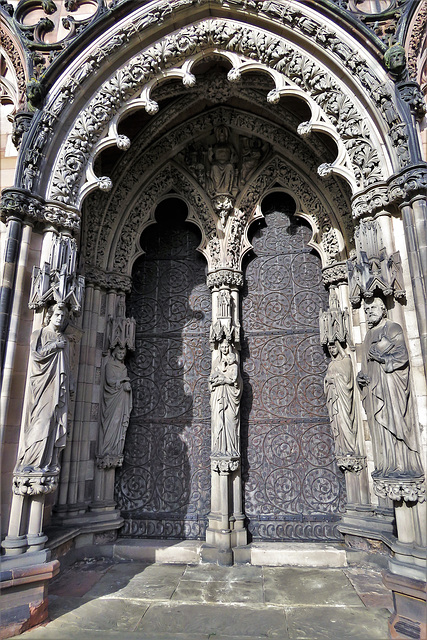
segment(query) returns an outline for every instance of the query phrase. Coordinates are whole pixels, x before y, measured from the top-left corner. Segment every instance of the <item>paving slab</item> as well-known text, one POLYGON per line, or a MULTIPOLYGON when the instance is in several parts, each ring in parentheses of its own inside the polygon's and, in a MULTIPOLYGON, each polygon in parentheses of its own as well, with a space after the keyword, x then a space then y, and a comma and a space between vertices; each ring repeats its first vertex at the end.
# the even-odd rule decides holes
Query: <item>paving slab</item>
POLYGON ((292 605, 321 605, 364 606, 348 579, 340 569, 316 569, 285 567, 264 567, 264 583, 265 603, 292 605))
POLYGON ((71 626, 78 629, 93 630, 116 631, 133 631, 137 626, 148 608, 149 604, 147 603, 134 602, 129 600, 112 600, 107 604, 100 599, 82 603, 78 606, 63 614, 63 603, 52 602, 49 613, 52 619, 52 625, 60 625, 61 628, 71 626))
POLYGON ((255 582, 247 581, 229 581, 225 582, 213 581, 198 582, 194 581, 181 581, 174 593, 172 597, 172 601, 210 603, 263 603, 263 588, 262 581, 255 582))
POLYGON ((234 606, 213 604, 188 604, 169 603, 165 604, 155 604, 150 607, 136 629, 144 633, 182 633, 185 629, 189 634, 201 631, 219 635, 234 635, 238 638, 244 636, 251 638, 279 638, 283 640, 288 640, 287 626, 285 614, 283 610, 275 608, 260 610, 260 607, 244 606, 238 607, 234 606))
POLYGON ((362 568, 348 568, 343 571, 348 578, 359 596, 366 607, 375 607, 386 608, 393 611, 393 601, 392 592, 383 585, 381 572, 373 570, 367 571, 362 568))
POLYGON ((317 606, 319 607, 303 607, 287 608, 286 611, 290 640, 388 640, 387 621, 390 614, 388 610, 382 609, 368 609, 364 607, 356 608, 317 606))

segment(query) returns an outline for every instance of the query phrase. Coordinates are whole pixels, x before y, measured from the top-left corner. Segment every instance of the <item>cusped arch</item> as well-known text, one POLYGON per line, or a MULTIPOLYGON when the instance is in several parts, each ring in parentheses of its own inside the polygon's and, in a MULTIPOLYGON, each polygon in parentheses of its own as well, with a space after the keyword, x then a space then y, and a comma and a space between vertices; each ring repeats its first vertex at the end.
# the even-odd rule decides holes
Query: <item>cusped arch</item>
POLYGON ((139 195, 125 211, 116 212, 115 220, 110 229, 108 234, 102 234, 96 259, 98 267, 110 271, 131 275, 133 263, 141 253, 137 243, 144 229, 155 222, 155 210, 160 200, 168 195, 172 197, 180 197, 184 200, 188 207, 187 221, 196 225, 201 232, 202 237, 198 249, 209 262, 209 242, 215 235, 216 231, 213 212, 209 202, 196 183, 178 166, 171 162, 166 165, 147 182, 141 182, 139 195))
MULTIPOLYGON (((309 54, 292 45, 283 38, 257 27, 229 19, 216 18, 181 28, 139 54, 107 80, 86 108, 79 114, 60 149, 49 185, 39 183, 48 200, 73 206, 78 202, 84 172, 99 140, 107 136, 112 144, 117 142, 117 114, 125 114, 124 105, 134 109, 133 99, 143 100, 147 111, 156 111, 146 87, 157 78, 174 74, 182 80, 190 78, 190 85, 193 81, 189 69, 189 61, 194 51, 227 55, 236 54, 242 66, 256 63, 279 76, 282 83, 269 98, 273 102, 285 92, 302 94, 312 107, 312 117, 301 132, 306 134, 311 130, 327 130, 338 143, 339 153, 336 161, 322 168, 323 175, 333 172, 341 173, 351 184, 353 192, 383 178, 381 165, 386 166, 386 173, 397 160, 389 141, 382 145, 386 131, 385 106, 381 125, 381 105, 385 101, 373 97, 374 90, 380 91, 385 78, 379 79, 366 63, 360 59, 346 42, 341 48, 328 37, 323 46, 336 57, 344 59, 348 70, 351 57, 356 65, 354 75, 359 83, 358 92, 371 102, 370 117, 367 122, 359 105, 351 101, 343 83, 309 54), (380 158, 384 148, 387 153, 380 158)), ((90 75, 90 70, 81 65, 63 85, 55 88, 45 110, 38 122, 38 128, 51 126, 64 110, 68 101, 63 98, 73 85, 78 86, 90 75)), ((109 183, 92 176, 93 187, 108 188, 109 183)), ((320 23, 317 28, 316 44, 320 46, 320 23)), ((239 76, 239 68, 234 65, 235 75, 239 76)), ((400 117, 394 108, 396 122, 400 117)))

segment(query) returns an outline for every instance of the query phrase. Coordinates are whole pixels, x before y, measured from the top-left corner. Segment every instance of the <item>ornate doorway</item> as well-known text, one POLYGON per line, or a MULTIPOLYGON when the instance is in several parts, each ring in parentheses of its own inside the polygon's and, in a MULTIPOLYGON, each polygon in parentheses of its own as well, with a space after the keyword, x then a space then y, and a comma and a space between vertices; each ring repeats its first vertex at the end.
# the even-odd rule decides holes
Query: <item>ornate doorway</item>
POLYGON ((272 193, 263 200, 265 226, 255 232, 252 242, 254 255, 247 264, 245 286, 242 299, 242 324, 244 338, 242 352, 244 387, 242 402, 242 442, 245 447, 243 451, 244 509, 253 539, 284 540, 323 540, 340 538, 336 525, 345 504, 344 476, 338 469, 334 460, 333 442, 323 391, 323 382, 327 361, 319 340, 318 317, 319 309, 328 307, 328 296, 322 283, 320 259, 308 247, 312 232, 306 222, 294 216, 295 204, 291 197, 281 193, 272 193))
POLYGON ((205 259, 196 251, 200 238, 196 227, 185 222, 186 208, 181 200, 169 198, 161 203, 156 213, 157 224, 151 226, 142 234, 141 247, 144 253, 135 263, 133 270, 133 286, 127 302, 128 314, 136 319, 136 349, 128 364, 133 392, 133 409, 124 452, 124 464, 116 484, 116 495, 125 523, 122 533, 126 536, 164 538, 203 538, 210 501, 210 411, 207 379, 210 371, 209 330, 211 319, 210 293, 206 286, 205 259))

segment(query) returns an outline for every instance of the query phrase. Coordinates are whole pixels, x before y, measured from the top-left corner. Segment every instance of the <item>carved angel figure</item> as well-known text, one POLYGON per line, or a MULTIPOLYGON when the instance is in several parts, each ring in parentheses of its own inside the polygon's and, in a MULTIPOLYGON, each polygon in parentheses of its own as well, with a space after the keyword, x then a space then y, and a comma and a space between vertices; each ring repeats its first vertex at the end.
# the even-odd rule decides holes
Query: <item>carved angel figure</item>
POLYGON ((212 454, 223 456, 240 456, 239 433, 239 423, 240 401, 242 393, 242 382, 237 355, 228 340, 224 338, 220 344, 218 354, 214 362, 209 382, 211 397, 212 433, 212 454))
POLYGON ((57 304, 51 307, 46 317, 47 325, 33 333, 31 339, 28 386, 29 400, 23 435, 18 458, 18 470, 23 471, 50 471, 57 470, 59 453, 66 443, 67 417, 70 387, 69 342, 63 332, 68 320, 68 310, 64 304, 57 304))
POLYGON ((101 413, 101 426, 98 449, 98 464, 108 467, 121 465, 126 432, 129 424, 130 415, 132 408, 132 393, 130 381, 124 361, 127 349, 117 345, 113 350, 106 364, 101 413))
POLYGON ((332 430, 335 442, 335 452, 337 457, 356 454, 356 448, 357 424, 355 420, 354 388, 353 369, 350 356, 346 354, 341 344, 337 341, 328 344, 328 349, 332 359, 328 367, 324 382, 324 387, 332 430))
POLYGON ((409 358, 402 327, 398 324, 387 319, 386 307, 380 298, 375 298, 364 306, 369 328, 363 346, 363 357, 362 368, 357 377, 357 381, 362 393, 362 400, 367 416, 372 439, 375 465, 375 475, 383 477, 409 476, 416 477, 421 476, 422 472, 415 430, 416 426, 410 391, 409 366, 409 358))

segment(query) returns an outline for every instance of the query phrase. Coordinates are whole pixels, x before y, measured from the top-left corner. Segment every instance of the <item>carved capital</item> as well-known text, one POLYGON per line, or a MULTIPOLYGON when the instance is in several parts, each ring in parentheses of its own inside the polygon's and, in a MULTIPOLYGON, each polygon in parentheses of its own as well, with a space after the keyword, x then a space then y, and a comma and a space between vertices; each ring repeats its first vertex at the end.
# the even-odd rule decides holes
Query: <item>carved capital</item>
POLYGON ((237 457, 227 457, 211 456, 211 469, 214 471, 225 473, 236 471, 239 467, 240 463, 240 459, 237 457))
POLYGON ((122 466, 124 457, 123 455, 105 454, 106 455, 96 457, 96 463, 99 469, 108 469, 120 467, 122 466))
POLYGON ((58 206, 58 203, 52 204, 50 203, 45 206, 43 211, 44 219, 58 228, 62 228, 77 231, 80 229, 80 212, 72 207, 68 207, 58 206))
POLYGON ((425 487, 424 478, 396 478, 374 477, 374 491, 376 495, 383 498, 387 497, 394 501, 417 502, 421 503, 425 501, 425 487))
POLYGON ((41 222, 44 220, 43 211, 43 203, 40 199, 22 190, 13 188, 3 190, 1 197, 1 219, 4 223, 11 217, 18 217, 24 220, 28 220, 32 222, 41 222))
POLYGON ((19 495, 24 495, 33 496, 51 493, 55 491, 58 485, 59 479, 59 468, 56 468, 51 471, 18 471, 13 473, 13 493, 19 495))
POLYGON ((127 292, 131 290, 132 280, 130 276, 115 272, 108 272, 93 265, 87 264, 85 266, 85 277, 87 284, 101 287, 107 290, 111 290, 119 292, 127 292))
POLYGON ((229 269, 219 269, 219 270, 209 273, 207 277, 207 286, 210 288, 219 287, 223 285, 242 287, 243 283, 243 276, 242 272, 229 269))
POLYGON ((363 456, 345 455, 347 456, 336 456, 337 463, 341 470, 351 472, 358 474, 366 467, 366 458, 363 456))
POLYGON ((339 262, 327 267, 322 269, 322 279, 323 283, 327 288, 331 285, 338 285, 342 283, 347 283, 348 275, 346 262, 339 262))
POLYGON ((427 195, 427 163, 421 163, 407 167, 389 178, 386 182, 379 182, 371 186, 355 195, 352 202, 352 214, 355 219, 365 216, 374 214, 382 210, 390 208, 394 205, 399 206, 408 203, 415 197, 427 195))

